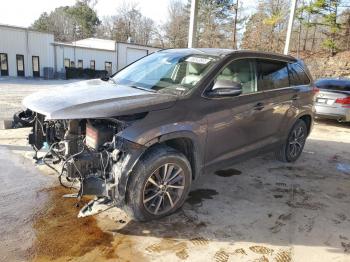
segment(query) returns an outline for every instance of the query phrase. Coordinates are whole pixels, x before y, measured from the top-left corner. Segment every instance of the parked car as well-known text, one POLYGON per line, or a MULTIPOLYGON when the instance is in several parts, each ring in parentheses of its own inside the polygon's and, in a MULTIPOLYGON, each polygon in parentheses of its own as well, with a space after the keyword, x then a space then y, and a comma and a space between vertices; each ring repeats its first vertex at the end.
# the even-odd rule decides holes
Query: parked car
POLYGON ((59 177, 61 182, 78 180, 80 184, 78 195, 97 195, 101 199, 123 208, 136 220, 144 221, 159 218, 173 213, 183 205, 190 190, 192 182, 205 173, 229 166, 240 159, 266 151, 275 151, 277 158, 284 162, 293 162, 298 159, 313 125, 313 104, 314 94, 313 81, 304 63, 290 56, 259 52, 216 49, 172 49, 156 52, 134 63, 108 79, 83 81, 65 86, 58 86, 57 90, 29 95, 22 103, 35 114, 32 132, 29 136, 29 142, 36 151, 46 145, 50 151, 42 158, 44 162, 54 168, 53 164, 60 165, 59 177))
POLYGON ((324 79, 320 79, 314 84, 321 90, 316 97, 315 103, 316 115, 322 118, 336 119, 340 122, 346 122, 350 121, 350 79, 337 79, 328 78, 324 79))

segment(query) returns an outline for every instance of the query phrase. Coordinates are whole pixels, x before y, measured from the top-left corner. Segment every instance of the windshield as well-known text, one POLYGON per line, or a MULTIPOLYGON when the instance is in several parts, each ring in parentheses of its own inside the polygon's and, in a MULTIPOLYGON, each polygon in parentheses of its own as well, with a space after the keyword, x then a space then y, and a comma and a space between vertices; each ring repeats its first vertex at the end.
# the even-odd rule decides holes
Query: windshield
POLYGON ((118 84, 136 87, 150 90, 158 92, 170 93, 184 95, 194 88, 217 60, 217 57, 205 55, 199 55, 169 52, 164 51, 152 54, 143 58, 119 72, 113 77, 114 81, 118 84))

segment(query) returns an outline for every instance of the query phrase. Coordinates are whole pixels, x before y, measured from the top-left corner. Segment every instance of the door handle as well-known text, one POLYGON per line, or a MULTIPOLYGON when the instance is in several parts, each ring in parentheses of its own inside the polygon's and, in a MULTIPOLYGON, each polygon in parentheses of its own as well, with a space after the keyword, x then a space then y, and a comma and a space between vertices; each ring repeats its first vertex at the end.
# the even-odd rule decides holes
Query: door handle
POLYGON ((259 111, 263 110, 264 108, 264 103, 258 102, 260 103, 258 103, 254 106, 254 110, 259 111))

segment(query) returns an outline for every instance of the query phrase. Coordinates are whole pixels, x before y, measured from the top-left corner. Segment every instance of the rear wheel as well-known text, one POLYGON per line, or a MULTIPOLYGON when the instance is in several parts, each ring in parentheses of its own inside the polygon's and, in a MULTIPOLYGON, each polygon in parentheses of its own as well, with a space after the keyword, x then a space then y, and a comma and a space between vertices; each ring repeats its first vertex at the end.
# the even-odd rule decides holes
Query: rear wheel
POLYGON ((276 151, 276 155, 277 159, 283 162, 295 162, 300 156, 303 150, 306 140, 308 132, 307 129, 305 122, 303 120, 299 119, 292 128, 285 143, 276 151))
POLYGON ((134 220, 145 221, 155 219, 172 214, 183 205, 190 189, 192 178, 190 164, 186 157, 181 153, 167 146, 157 146, 149 151, 139 162, 131 174, 130 180, 127 191, 127 212, 134 220))

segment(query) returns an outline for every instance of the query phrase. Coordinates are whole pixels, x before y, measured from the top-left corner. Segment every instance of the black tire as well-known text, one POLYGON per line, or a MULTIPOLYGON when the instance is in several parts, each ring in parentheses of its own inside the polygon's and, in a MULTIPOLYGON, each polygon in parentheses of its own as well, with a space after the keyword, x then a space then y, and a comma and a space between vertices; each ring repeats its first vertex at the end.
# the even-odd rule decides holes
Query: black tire
POLYGON ((308 133, 307 127, 304 121, 300 119, 299 118, 290 131, 287 139, 279 148, 275 153, 277 160, 288 163, 295 162, 300 156, 303 150, 306 140, 308 133), (298 151, 293 151, 296 150, 298 151))
POLYGON ((126 205, 125 210, 132 219, 139 221, 147 221, 160 218, 171 214, 178 210, 184 203, 190 190, 192 178, 191 166, 187 158, 181 153, 172 148, 163 145, 159 145, 150 149, 138 162, 130 175, 126 195, 126 205), (164 173, 168 174, 168 180, 173 177, 172 181, 164 182, 167 179, 163 177, 164 173), (175 186, 180 187, 184 189, 169 188, 175 186), (150 182, 150 177, 152 177, 152 182, 157 182, 156 185, 150 182), (179 171, 181 173, 174 177, 179 171), (161 208, 165 209, 160 212, 161 208))

